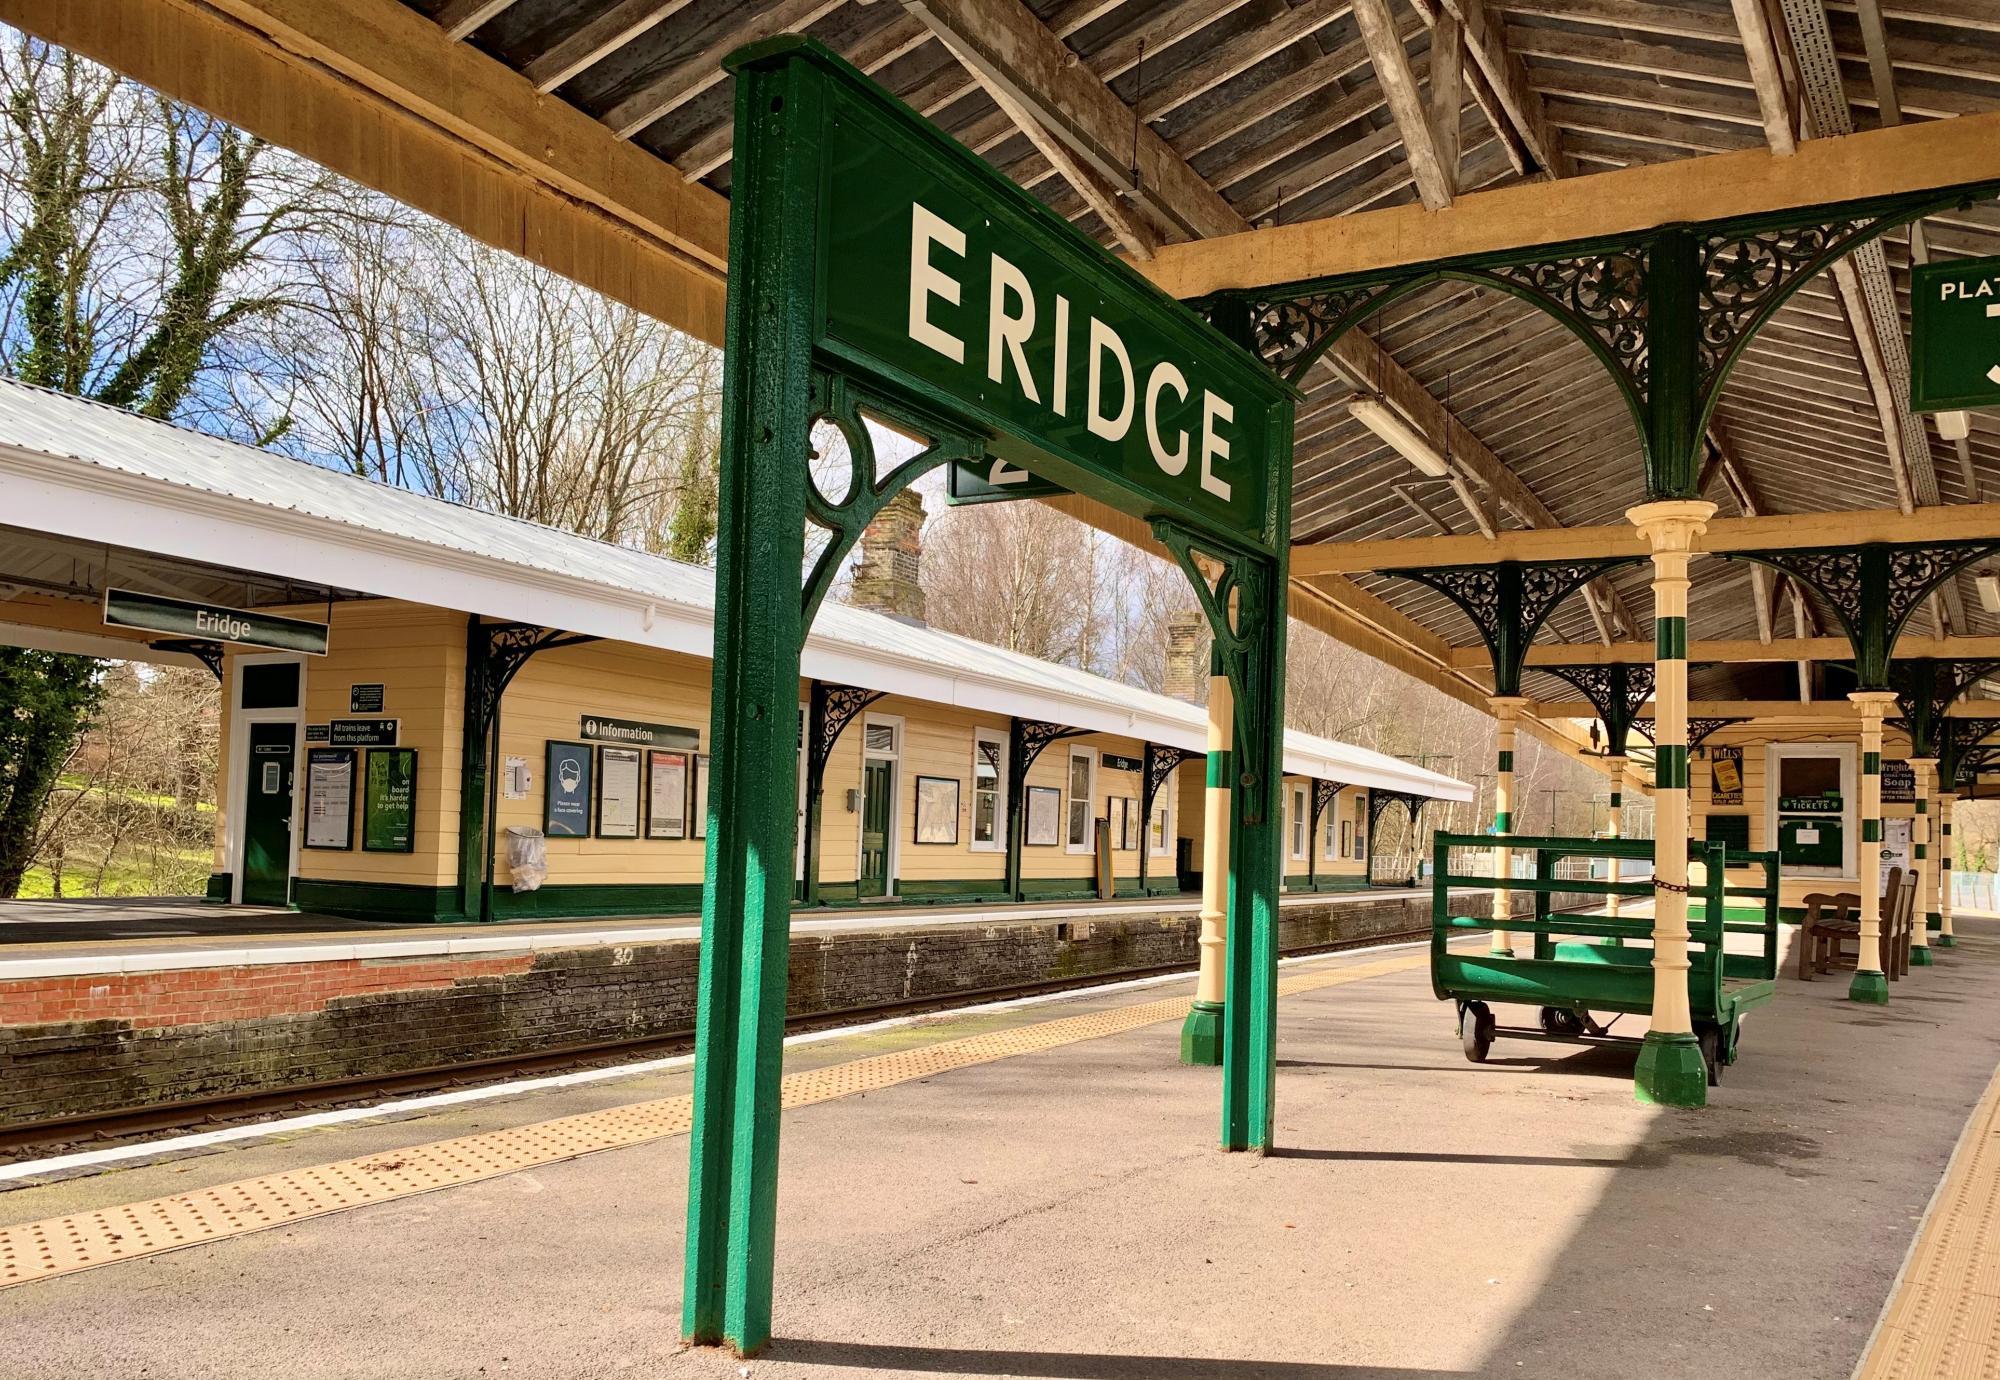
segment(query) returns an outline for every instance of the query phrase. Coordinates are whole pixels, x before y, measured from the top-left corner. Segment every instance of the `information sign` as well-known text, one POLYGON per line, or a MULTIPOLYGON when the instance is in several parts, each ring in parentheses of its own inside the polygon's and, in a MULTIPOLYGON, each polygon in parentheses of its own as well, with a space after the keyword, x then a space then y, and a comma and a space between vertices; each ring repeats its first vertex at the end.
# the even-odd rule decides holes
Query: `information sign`
POLYGON ((363 807, 362 842, 363 851, 408 853, 414 851, 414 811, 418 755, 414 748, 371 748, 366 754, 363 807))
POLYGON ((2000 407, 2000 257, 1971 260, 1960 259, 1915 265, 1911 282, 1912 332, 1912 409, 1919 412, 2000 407))
POLYGON ((580 719, 580 737, 587 742, 606 742, 631 746, 677 749, 691 751, 699 747, 699 730, 692 728, 662 723, 629 720, 610 716, 585 714, 580 719))
POLYGON ((398 738, 398 719, 334 719, 329 726, 329 740, 332 745, 364 747, 379 746, 395 746, 398 738))
POLYGON ((380 683, 350 685, 350 714, 381 714, 385 707, 384 685, 380 683))

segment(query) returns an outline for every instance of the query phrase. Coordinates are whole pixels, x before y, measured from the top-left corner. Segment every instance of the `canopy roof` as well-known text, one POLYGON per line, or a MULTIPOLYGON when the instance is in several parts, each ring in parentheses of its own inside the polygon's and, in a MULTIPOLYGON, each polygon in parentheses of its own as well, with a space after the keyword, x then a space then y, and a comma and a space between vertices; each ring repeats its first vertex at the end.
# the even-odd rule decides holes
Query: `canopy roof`
MULTIPOLYGON (((410 7, 695 183, 728 194, 732 84, 716 64, 733 45, 788 28, 815 34, 1090 233, 1143 259, 1158 244, 1457 196, 1522 180, 1575 177, 1910 122, 2000 110, 2000 9, 1987 0, 1863 0, 1731 6, 1730 0, 1367 0, 1246 4, 1241 0, 935 0, 909 6, 854 0, 408 0, 410 7), (1468 20, 1455 113, 1461 160, 1437 187, 1452 120, 1414 129, 1398 98, 1433 99, 1432 73, 1458 20, 1468 20)), ((1351 367, 1312 372, 1298 422, 1293 533, 1303 543, 1477 532, 1481 521, 1507 526, 1611 524, 1646 497, 1638 432, 1621 396, 1584 345, 1535 308, 1492 289, 1448 282, 1388 306, 1361 329, 1465 426, 1450 480, 1426 478, 1346 410, 1359 384, 1351 367)), ((1906 312, 1911 238, 1899 230, 1876 253, 1855 254, 1852 283, 1825 274, 1785 307, 1735 372, 1717 411, 1706 494, 1728 515, 1852 510, 1977 501, 2000 485, 2000 420, 1974 417, 1970 440, 1955 445, 1909 414, 1899 312, 1906 312)), ((1694 640, 1791 636, 1796 615, 1784 586, 1742 565, 1710 561, 1699 568, 1689 619, 1694 640)), ((1651 640, 1646 572, 1635 566, 1607 577, 1623 608, 1593 609, 1575 595, 1549 621, 1551 642, 1651 640)), ((1921 251, 1935 258, 2000 252, 2000 210, 1984 203, 1923 222, 1921 251)), ((1464 617, 1437 593, 1405 581, 1362 575, 1362 587, 1456 646, 1476 642, 1464 617)), ((1929 632, 2000 633, 1964 576, 1942 594, 1929 632)), ((1800 611, 1812 631, 1838 632, 1830 612, 1808 594, 1800 611)), ((1696 694, 1720 698, 1729 673, 1696 674, 1696 694)), ((1549 678, 1531 675, 1530 693, 1573 698, 1549 678)))
MULTIPOLYGON (((714 572, 648 553, 461 506, 43 390, 0 381, 0 510, 13 526, 0 549, 0 581, 95 600, 106 583, 183 597, 269 606, 366 593, 708 657, 712 648, 714 572)), ((868 610, 828 603, 816 619, 802 658, 804 675, 937 703, 1135 737, 1200 753, 1206 746, 1206 713, 1180 701, 868 610)), ((1448 800, 1471 800, 1470 786, 1387 755, 1288 730, 1284 762, 1289 773, 1448 800)))

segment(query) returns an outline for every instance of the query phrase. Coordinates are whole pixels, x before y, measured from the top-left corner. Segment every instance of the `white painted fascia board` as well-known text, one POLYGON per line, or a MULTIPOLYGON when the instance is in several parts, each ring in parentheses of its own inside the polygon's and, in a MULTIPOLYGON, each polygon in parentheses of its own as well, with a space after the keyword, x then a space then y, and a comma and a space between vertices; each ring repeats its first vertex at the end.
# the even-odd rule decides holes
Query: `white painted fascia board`
POLYGON ((187 653, 154 650, 145 641, 11 622, 0 622, 0 645, 105 659, 142 662, 158 665, 202 669, 203 663, 187 653))
POLYGON ((705 657, 712 653, 712 619, 709 611, 485 556, 113 469, 0 446, 0 508, 13 524, 86 541, 99 542, 492 617, 705 657))

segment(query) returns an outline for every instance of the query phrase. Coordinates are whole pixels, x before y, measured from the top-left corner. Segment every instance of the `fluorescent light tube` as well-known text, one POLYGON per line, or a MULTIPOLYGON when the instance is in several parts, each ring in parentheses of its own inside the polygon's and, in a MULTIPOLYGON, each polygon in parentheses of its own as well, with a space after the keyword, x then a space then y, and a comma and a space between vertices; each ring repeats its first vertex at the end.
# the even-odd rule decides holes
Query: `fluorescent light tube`
POLYGON ((1984 572, 1976 574, 1975 580, 1982 608, 1986 611, 2000 613, 2000 575, 1984 572))
POLYGON ((1450 471, 1444 458, 1428 439, 1378 397, 1363 396, 1349 403, 1350 415, 1373 432, 1422 473, 1433 478, 1446 478, 1450 471))

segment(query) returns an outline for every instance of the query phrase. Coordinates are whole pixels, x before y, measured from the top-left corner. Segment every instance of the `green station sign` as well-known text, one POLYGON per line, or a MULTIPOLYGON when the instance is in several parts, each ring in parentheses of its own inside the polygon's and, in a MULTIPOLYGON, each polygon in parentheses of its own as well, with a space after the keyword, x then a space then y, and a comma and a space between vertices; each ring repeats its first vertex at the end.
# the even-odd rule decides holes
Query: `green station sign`
POLYGON ((934 135, 914 121, 888 120, 848 84, 829 84, 825 108, 818 350, 839 366, 895 384, 983 431, 987 453, 1046 482, 1147 518, 1167 518, 1197 531, 1225 532, 1252 549, 1271 554, 1278 544, 1284 483, 1276 477, 1289 458, 1292 389, 1185 306, 1161 295, 1125 265, 974 160, 939 156, 934 135))
POLYGON ((947 504, 961 505, 1055 496, 1067 492, 1061 486, 1040 478, 996 455, 973 461, 955 462, 947 468, 947 504))
POLYGON ((324 656, 328 649, 328 625, 215 605, 120 589, 105 590, 102 619, 106 625, 159 633, 174 637, 231 643, 324 656))
POLYGON ((1915 265, 1912 274, 1912 408, 1918 412, 2000 407, 2000 257, 1915 265))

